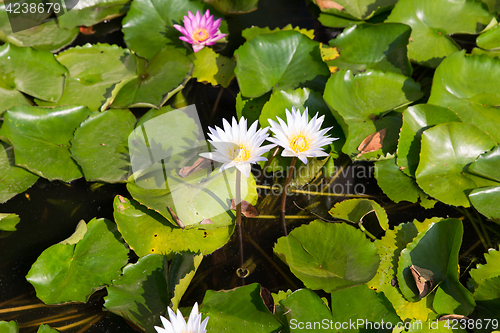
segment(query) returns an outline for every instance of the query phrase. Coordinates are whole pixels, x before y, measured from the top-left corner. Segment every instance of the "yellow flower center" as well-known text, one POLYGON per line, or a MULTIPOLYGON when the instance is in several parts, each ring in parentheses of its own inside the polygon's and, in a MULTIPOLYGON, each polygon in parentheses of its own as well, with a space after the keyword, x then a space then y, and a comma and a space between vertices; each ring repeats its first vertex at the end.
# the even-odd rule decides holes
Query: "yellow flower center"
POLYGON ((291 150, 292 150, 296 153, 303 152, 309 149, 309 144, 305 136, 301 134, 297 134, 299 135, 294 135, 289 141, 291 150))
POLYGON ((194 32, 192 37, 197 43, 205 41, 208 37, 208 33, 206 29, 202 28, 199 29, 195 31, 194 32))
POLYGON ((228 154, 233 161, 236 162, 244 162, 248 160, 250 156, 250 153, 249 148, 242 144, 238 145, 234 144, 234 147, 230 148, 228 152, 228 154))

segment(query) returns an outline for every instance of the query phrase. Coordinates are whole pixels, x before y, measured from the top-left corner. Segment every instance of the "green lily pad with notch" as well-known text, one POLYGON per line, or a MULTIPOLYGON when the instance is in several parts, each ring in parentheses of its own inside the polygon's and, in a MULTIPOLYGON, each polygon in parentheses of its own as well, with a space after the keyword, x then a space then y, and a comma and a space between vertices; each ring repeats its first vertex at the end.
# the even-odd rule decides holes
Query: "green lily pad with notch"
POLYGON ((262 127, 270 126, 268 119, 278 122, 276 118, 280 118, 286 122, 286 110, 291 111, 293 106, 302 114, 308 107, 309 120, 318 113, 318 118, 324 115, 324 120, 321 128, 334 127, 326 133, 329 137, 338 138, 332 144, 334 148, 333 154, 337 155, 341 150, 344 143, 344 133, 331 113, 327 105, 320 94, 307 88, 300 88, 293 90, 280 90, 274 91, 269 99, 264 105, 260 113, 259 122, 262 127))
POLYGON ((483 177, 500 182, 500 171, 498 167, 500 160, 500 146, 496 146, 490 151, 478 157, 479 158, 469 166, 467 171, 470 173, 476 174, 483 177))
POLYGON ((472 204, 480 213, 484 215, 489 219, 494 221, 500 224, 500 207, 497 205, 500 200, 500 186, 490 186, 488 187, 477 188, 471 191, 469 198, 472 204))
POLYGON ((43 251, 31 268, 26 277, 36 290, 37 297, 47 304, 55 304, 69 302, 87 302, 93 292, 104 287, 120 276, 122 267, 128 262, 128 250, 120 239, 120 235, 114 223, 105 219, 93 219, 87 225, 87 231, 81 240, 74 244, 56 244, 43 251))
MULTIPOLYGON (((436 68, 444 58, 461 49, 460 47, 449 35, 458 33, 465 34, 478 34, 491 22, 494 17, 488 10, 485 5, 480 2, 469 0, 457 2, 453 0, 400 0, 393 9, 386 22, 397 22, 409 25, 413 29, 409 45, 409 56, 411 60, 428 67, 436 68)), ((440 104, 428 101, 432 104, 440 104)))
POLYGON ((344 200, 337 203, 334 207, 330 209, 329 213, 332 217, 348 221, 356 224, 360 224, 364 222, 363 219, 368 215, 373 212, 378 220, 380 226, 383 230, 387 230, 389 227, 389 221, 387 215, 385 211, 379 204, 372 200, 368 199, 351 199, 349 200, 344 200))
POLYGON ((14 147, 16 164, 23 167, 40 176, 51 180, 58 179, 68 182, 83 176, 78 165, 71 157, 70 148, 70 141, 73 137, 73 133, 83 120, 91 114, 88 108, 82 106, 72 107, 43 108, 30 106, 17 106, 6 112, 4 116, 4 122, 0 130, 0 135, 8 139, 14 147))
POLYGON ((58 23, 61 28, 71 29, 78 26, 92 26, 103 21, 112 19, 116 17, 124 15, 127 11, 129 6, 129 0, 78 0, 75 6, 70 11, 66 10, 63 15, 61 11, 58 16, 58 23))
MULTIPOLYGON (((331 303, 333 318, 335 318, 335 322, 349 323, 354 322, 358 323, 358 320, 362 320, 365 322, 378 323, 390 323, 394 326, 402 320, 396 313, 391 303, 385 296, 383 292, 378 293, 371 289, 366 285, 361 285, 355 287, 337 291, 331 294, 331 303)), ((369 325, 355 325, 361 331, 368 330, 369 325)), ((341 330, 345 332, 360 332, 352 329, 353 330, 341 330)), ((388 326, 385 324, 384 327, 388 326)))
POLYGON ((461 122, 460 117, 450 109, 430 104, 418 104, 407 108, 403 113, 403 123, 400 134, 397 153, 397 163, 405 174, 409 176, 414 177, 420 159, 421 139, 423 131, 435 125, 448 122, 461 122))
POLYGON ((288 327, 291 332, 315 332, 319 331, 317 326, 313 327, 315 321, 324 324, 323 328, 330 328, 330 322, 338 321, 336 317, 332 316, 332 313, 325 302, 314 292, 308 289, 299 289, 290 294, 284 299, 279 302, 280 307, 283 309, 288 327))
MULTIPOLYGON (((15 90, 42 100, 54 102, 59 100, 62 96, 66 77, 68 73, 67 69, 56 60, 53 54, 47 51, 41 51, 28 48, 18 47, 11 44, 5 44, 0 47, 0 89, 5 90, 15 90)), ((0 103, 0 109, 6 109, 5 105, 13 106, 13 103, 20 103, 25 101, 18 94, 9 97, 10 101, 0 103)), ((10 95, 7 91, 7 95, 10 95)))
POLYGON ((39 177, 23 168, 16 166, 15 161, 13 147, 6 143, 7 142, 0 141, 0 203, 5 202, 19 193, 23 192, 33 185, 39 177))
POLYGON ((124 318, 147 333, 156 333, 154 326, 163 326, 159 315, 167 317, 167 306, 171 306, 175 311, 187 286, 192 279, 203 257, 189 253, 177 253, 170 264, 166 256, 155 254, 148 255, 139 259, 137 263, 127 265, 123 270, 123 275, 113 281, 112 285, 107 287, 108 294, 105 298, 104 306, 107 310, 124 318), (176 294, 176 288, 181 288, 181 292, 176 294))
POLYGON ((114 215, 118 228, 124 239, 137 255, 141 257, 154 253, 168 255, 172 253, 185 251, 198 252, 207 255, 226 244, 234 231, 234 226, 223 227, 211 230, 182 228, 174 225, 175 223, 172 219, 168 220, 154 211, 146 208, 134 200, 130 200, 120 196, 116 196, 114 202, 114 215))
MULTIPOLYGON (((147 207, 156 211, 169 220, 173 220, 169 207, 178 217, 184 226, 198 228, 211 229, 230 226, 235 220, 234 214, 230 208, 231 200, 235 197, 236 175, 235 167, 221 172, 217 169, 213 171, 206 169, 198 171, 184 178, 178 175, 178 169, 168 169, 166 175, 160 163, 153 166, 155 170, 146 174, 135 180, 129 180, 127 187, 133 198, 147 207), (161 184, 162 188, 156 185, 152 188, 148 188, 153 182, 161 184), (206 219, 212 220, 209 224, 199 224, 206 219)), ((241 176, 241 198, 251 204, 255 204, 257 200, 256 182, 252 174, 249 178, 241 176)))
POLYGON ((254 283, 249 285, 229 290, 215 291, 211 290, 207 290, 200 311, 202 315, 203 319, 207 316, 209 317, 207 328, 210 331, 221 332, 225 330, 236 332, 254 332, 259 333, 274 332, 278 332, 283 329, 283 325, 268 309, 264 303, 261 294, 261 285, 254 283))
POLYGON ((275 33, 259 35, 244 44, 235 51, 236 64, 235 73, 242 95, 246 97, 259 97, 271 90, 279 90, 294 89, 300 86, 318 90, 322 90, 325 83, 330 73, 326 64, 322 61, 318 43, 296 31, 280 31, 275 33))
POLYGON ((397 73, 407 76, 411 76, 412 72, 412 68, 408 56, 408 43, 411 32, 411 28, 407 25, 396 23, 382 23, 377 25, 365 24, 350 27, 346 29, 334 39, 330 40, 329 45, 338 49, 340 56, 328 63, 331 66, 350 70, 356 73, 364 71, 368 69, 374 69, 386 72, 388 71, 397 73), (372 42, 376 39, 377 43, 372 42))
MULTIPOLYGON (((224 18, 212 6, 205 2, 200 0, 184 1, 186 0, 136 0, 131 3, 130 8, 122 23, 122 30, 124 34, 124 39, 128 47, 134 51, 140 56, 150 60, 167 45, 178 48, 183 51, 187 49, 179 39, 182 34, 173 27, 173 23, 183 26, 183 17, 188 15, 188 10, 195 14, 198 10, 202 15, 208 8, 215 19, 224 18)), ((227 23, 223 19, 220 29, 222 33, 227 33, 227 23)))
POLYGON ((314 38, 314 30, 301 29, 300 27, 294 27, 290 24, 289 24, 282 28, 276 28, 271 30, 269 27, 265 27, 261 28, 261 27, 254 26, 247 28, 242 31, 242 36, 248 41, 254 38, 259 35, 266 34, 274 33, 278 31, 285 31, 294 30, 299 32, 309 37, 312 41, 314 38))
POLYGON ((432 306, 435 311, 440 314, 459 314, 467 316, 474 310, 475 304, 471 294, 459 281, 459 274, 458 257, 463 235, 463 229, 462 222, 458 219, 445 219, 431 225, 425 230, 421 232, 413 240, 401 253, 399 259, 397 276, 401 293, 410 301, 420 301, 419 294, 412 274, 409 267, 412 265, 429 270, 434 274, 433 280, 437 287, 432 306))
POLYGON ((113 101, 111 106, 117 108, 140 107, 149 107, 158 108, 164 105, 167 100, 184 87, 186 83, 191 77, 193 64, 189 58, 176 49, 169 47, 165 47, 149 61, 138 58, 137 76, 122 87, 113 101))
POLYGON ((367 283, 369 287, 379 292, 383 292, 394 308, 397 314, 402 320, 414 319, 424 321, 435 319, 436 314, 432 309, 432 299, 435 295, 431 294, 422 300, 415 302, 410 302, 402 295, 398 286, 393 286, 393 280, 396 275, 399 257, 402 250, 421 232, 427 229, 430 224, 440 221, 442 218, 435 217, 421 222, 414 220, 413 222, 403 223, 398 225, 392 230, 387 230, 385 234, 381 239, 374 242, 381 261, 375 277, 367 283))
POLYGON ((115 109, 111 109, 100 113, 95 113, 91 115, 77 128, 71 141, 71 152, 72 156, 81 167, 84 175, 87 181, 119 182, 124 181, 128 178, 130 169, 130 158, 128 152, 128 137, 133 130, 136 122, 135 116, 128 110, 115 109))
POLYGON ((470 269, 470 278, 469 282, 474 289, 479 285, 485 281, 485 280, 500 276, 500 251, 490 248, 487 253, 484 254, 486 264, 477 264, 476 268, 470 269))
POLYGON ((18 333, 18 329, 19 329, 17 322, 16 322, 13 320, 9 322, 5 321, 0 321, 0 328, 2 332, 9 333, 18 333))
POLYGON ((20 91, 7 87, 0 81, 0 115, 5 111, 13 107, 21 105, 31 105, 29 101, 20 91))
POLYGON ((500 26, 496 24, 496 26, 489 30, 481 34, 477 37, 476 42, 477 46, 483 49, 488 50, 496 50, 500 48, 500 26))
POLYGON ((223 56, 214 52, 211 48, 205 47, 202 50, 192 54, 191 58, 194 64, 194 68, 192 76, 200 82, 209 83, 214 86, 219 85, 225 88, 227 88, 234 77, 234 70, 236 63, 234 59, 223 56))
POLYGON ((375 169, 376 167, 375 178, 377 179, 377 183, 382 190, 390 199, 396 203, 403 201, 407 201, 415 203, 420 200, 423 207, 427 209, 432 208, 437 201, 431 199, 419 188, 414 179, 404 174, 400 169, 396 163, 395 158, 386 160, 375 162, 375 169))
POLYGON ((72 29, 60 28, 54 18, 46 22, 28 29, 13 33, 8 18, 4 2, 0 6, 0 40, 6 43, 10 43, 19 47, 31 47, 37 50, 56 52, 72 42, 77 36, 79 32, 78 26, 72 29))
POLYGON ((351 19, 366 20, 374 16, 391 8, 398 1, 394 0, 334 0, 312 0, 319 7, 322 12, 348 18, 351 19))
POLYGON ((275 254, 290 267, 291 272, 304 282, 305 286, 314 290, 324 289, 328 293, 366 283, 374 277, 379 263, 379 257, 375 246, 365 236, 363 232, 343 223, 327 223, 316 220, 309 224, 301 226, 293 230, 288 236, 279 238, 273 249, 275 254))
POLYGON ((267 103, 271 95, 271 91, 259 97, 255 98, 250 98, 242 96, 241 92, 239 92, 236 98, 236 111, 238 119, 243 116, 247 119, 249 124, 251 124, 255 121, 258 121, 261 114, 262 107, 267 103))
POLYGON ((137 57, 128 50, 119 47, 115 45, 101 44, 87 45, 71 48, 57 55, 57 60, 69 70, 69 75, 63 95, 56 103, 50 103, 36 100, 37 104, 41 106, 56 106, 83 105, 88 107, 94 111, 99 110, 103 111, 115 97, 118 92, 123 85, 136 77, 137 57))
POLYGON ((494 58, 492 59, 485 55, 466 55, 464 50, 448 57, 438 68, 435 73, 430 97, 428 103, 450 108, 461 118, 463 122, 473 124, 493 137, 497 143, 500 143, 500 127, 496 125, 500 123, 500 114, 497 109, 500 105, 500 93, 495 87, 500 84, 500 59, 494 58))
POLYGON ((251 12, 257 10, 258 0, 206 0, 206 2, 212 5, 219 11, 227 15, 230 14, 242 14, 251 12))
POLYGON ((13 213, 0 213, 0 231, 16 231, 16 225, 20 222, 20 218, 17 214, 13 213))
POLYGON ((60 331, 56 331, 58 330, 51 328, 49 325, 43 324, 41 325, 40 325, 38 330, 37 333, 57 333, 60 331))
POLYGON ((423 97, 419 85, 412 79, 398 73, 371 70, 355 75, 350 71, 340 70, 329 79, 325 88, 324 99, 330 107, 334 116, 346 135, 346 143, 341 150, 352 158, 359 153, 358 147, 365 138, 378 131, 386 128, 386 135, 381 150, 362 155, 360 159, 366 159, 395 151, 401 125, 401 119, 395 116, 399 114, 387 114, 423 97))
POLYGON ((424 192, 438 200, 450 205, 467 207, 471 206, 467 194, 476 187, 497 185, 497 183, 469 173, 464 172, 469 164, 476 160, 479 155, 489 150, 495 146, 495 142, 490 136, 471 124, 459 123, 444 123, 435 126, 423 132, 421 145, 420 162, 416 171, 416 177, 417 183, 424 192))

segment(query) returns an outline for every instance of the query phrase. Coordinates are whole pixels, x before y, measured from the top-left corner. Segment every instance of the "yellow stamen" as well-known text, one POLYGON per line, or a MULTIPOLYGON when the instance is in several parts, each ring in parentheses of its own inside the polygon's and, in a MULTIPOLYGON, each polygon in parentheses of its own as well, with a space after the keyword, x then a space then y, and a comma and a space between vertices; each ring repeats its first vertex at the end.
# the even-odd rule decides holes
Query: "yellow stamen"
POLYGON ((294 135, 289 141, 291 150, 295 152, 296 153, 303 152, 309 149, 309 144, 305 136, 301 134, 297 135, 294 135))
POLYGON ((238 162, 244 162, 248 160, 250 156, 250 153, 249 148, 243 145, 237 145, 235 144, 233 148, 228 150, 228 154, 233 161, 238 162))
POLYGON ((206 29, 202 28, 195 30, 192 37, 194 41, 198 42, 202 42, 206 40, 208 37, 208 33, 206 29))

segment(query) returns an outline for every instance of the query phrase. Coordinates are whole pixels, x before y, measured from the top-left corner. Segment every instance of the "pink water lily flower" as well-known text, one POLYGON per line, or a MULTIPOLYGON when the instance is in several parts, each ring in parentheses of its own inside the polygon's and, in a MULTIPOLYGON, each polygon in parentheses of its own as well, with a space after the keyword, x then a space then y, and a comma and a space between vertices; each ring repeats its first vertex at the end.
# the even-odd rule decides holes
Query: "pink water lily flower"
POLYGON ((224 38, 228 34, 220 34, 219 29, 221 22, 220 18, 215 21, 213 15, 210 15, 210 11, 208 9, 202 17, 199 11, 197 11, 195 16, 191 11, 188 11, 188 17, 184 16, 184 27, 178 25, 174 25, 174 28, 181 32, 184 36, 178 38, 193 45, 194 52, 198 52, 205 46, 210 45, 214 45, 217 40, 224 38))

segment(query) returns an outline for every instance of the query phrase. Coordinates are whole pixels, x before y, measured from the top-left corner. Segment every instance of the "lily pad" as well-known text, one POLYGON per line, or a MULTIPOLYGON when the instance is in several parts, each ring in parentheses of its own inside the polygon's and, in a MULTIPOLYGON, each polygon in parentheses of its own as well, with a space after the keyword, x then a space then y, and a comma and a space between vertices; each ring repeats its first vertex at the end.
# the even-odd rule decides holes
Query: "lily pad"
POLYGON ((17 231, 16 226, 20 221, 20 219, 18 215, 13 213, 0 213, 0 231, 17 231))
MULTIPOLYGON (((172 216, 170 209, 178 216, 184 226, 200 228, 200 223, 206 219, 210 219, 212 223, 201 226, 205 229, 211 229, 221 227, 226 227, 232 224, 235 218, 230 208, 231 199, 235 198, 236 174, 236 169, 232 168, 221 172, 217 169, 209 173, 205 170, 198 171, 185 178, 181 177, 176 169, 169 169, 165 175, 163 168, 158 163, 156 170, 128 183, 127 187, 133 198, 149 208, 155 210, 167 219, 172 220, 172 216), (146 188, 155 182, 159 183, 162 187, 146 188)), ((242 177, 241 188, 241 199, 255 205, 257 199, 256 186, 254 176, 242 177)))
POLYGON ((385 211, 379 204, 372 200, 366 199, 352 199, 348 200, 345 200, 338 203, 331 209, 330 209, 329 213, 332 217, 345 220, 357 224, 363 223, 363 219, 369 214, 373 212, 378 220, 380 226, 383 230, 387 230, 389 226, 389 221, 387 215, 385 211))
MULTIPOLYGON (((367 283, 369 287, 383 293, 391 303, 399 317, 403 320, 412 319, 423 321, 432 320, 436 316, 431 307, 427 305, 427 298, 416 302, 409 302, 403 296, 398 286, 393 286, 393 280, 395 279, 399 256, 401 252, 412 240, 420 232, 427 229, 430 224, 440 221, 442 218, 433 218, 420 222, 416 221, 400 224, 392 230, 387 230, 385 235, 379 240, 375 240, 375 245, 381 260, 377 273, 373 279, 367 283)), ((431 293, 428 298, 434 297, 431 293)))
POLYGON ((461 123, 446 123, 437 125, 423 132, 420 158, 420 162, 416 171, 416 179, 419 186, 429 195, 447 204, 466 207, 470 206, 467 194, 476 187, 492 185, 496 183, 465 172, 466 166, 474 161, 480 154, 491 149, 495 144, 493 139, 474 125, 461 123))
POLYGON ((25 191, 35 183, 39 177, 36 175, 22 168, 15 165, 13 147, 2 141, 0 141, 0 204, 8 200, 17 194, 25 191))
POLYGON ((406 175, 414 177, 420 159, 421 139, 423 131, 435 125, 448 122, 461 122, 460 117, 450 109, 430 104, 420 104, 410 107, 403 112, 403 124, 401 129, 398 147, 397 162, 401 169, 406 175))
MULTIPOLYGON (((386 22, 397 22, 409 25, 412 29, 411 39, 409 45, 409 56, 411 60, 428 67, 436 68, 444 58, 461 49, 459 45, 452 39, 448 35, 459 33, 466 34, 479 34, 490 22, 494 16, 488 12, 487 8, 480 2, 473 1, 469 0, 458 3, 453 0, 400 0, 393 9, 386 22)), ((428 102, 432 104, 438 104, 430 101, 428 102)))
POLYGON ((290 24, 289 24, 282 28, 276 28, 271 30, 269 27, 262 27, 264 28, 253 26, 242 31, 242 36, 248 41, 254 38, 259 35, 266 34, 274 33, 278 31, 285 31, 294 30, 299 32, 309 37, 312 41, 314 38, 314 30, 301 29, 300 27, 294 27, 290 24))
POLYGON ((466 55, 464 50, 448 57, 438 68, 435 73, 430 97, 428 103, 434 104, 449 108, 457 113, 463 121, 475 125, 479 128, 493 137, 498 144, 500 141, 500 127, 496 125, 500 122, 500 114, 497 109, 500 104, 500 92, 493 87, 500 84, 500 59, 494 58, 492 59, 485 55, 466 55))
POLYGON ((389 71, 394 72, 408 76, 412 75, 412 68, 409 61, 407 48, 411 32, 411 28, 407 25, 396 23, 382 23, 377 25, 363 24, 347 28, 339 35, 334 39, 330 40, 329 45, 337 48, 341 56, 327 63, 331 66, 350 70, 356 73, 364 71, 368 69, 376 69, 384 72, 389 71), (377 43, 372 42, 376 39, 377 43))
POLYGON ((114 18, 125 14, 128 9, 129 0, 78 0, 71 10, 66 10, 63 15, 58 15, 58 23, 61 28, 71 29, 78 26, 92 26, 100 22, 114 18))
POLYGON ((475 189, 469 194, 469 198, 472 204, 480 213, 484 215, 489 219, 493 220, 498 223, 500 223, 500 208, 497 204, 500 199, 500 186, 489 186, 475 189))
POLYGON ((191 55, 194 65, 193 77, 197 79, 199 82, 208 83, 215 86, 220 85, 225 88, 227 88, 234 77, 234 70, 236 63, 234 59, 223 56, 214 52, 211 48, 205 47, 202 50, 191 55))
POLYGON ((140 257, 153 253, 168 255, 172 253, 185 251, 198 252, 207 255, 222 247, 227 243, 233 232, 235 226, 230 226, 211 230, 195 229, 183 229, 177 226, 173 226, 175 223, 172 219, 168 220, 159 214, 141 205, 136 201, 117 196, 114 202, 114 217, 117 223, 118 229, 127 243, 134 251, 140 257))
POLYGON ((376 248, 365 236, 363 232, 345 224, 332 224, 316 220, 308 224, 294 229, 288 236, 280 238, 274 246, 274 251, 290 268, 293 274, 302 280, 307 287, 314 290, 323 289, 328 293, 362 284, 369 281, 375 274, 379 263, 379 259, 376 248))
POLYGON ((355 19, 364 20, 368 19, 373 16, 392 7, 397 1, 393 0, 343 0, 312 0, 317 4, 321 11, 327 13, 355 19))
POLYGON ((50 103, 37 100, 37 105, 46 106, 83 105, 88 107, 92 110, 104 110, 114 98, 122 85, 136 77, 137 58, 129 50, 121 48, 115 45, 99 44, 88 44, 69 49, 57 55, 57 60, 69 70, 70 76, 67 80, 65 90, 60 100, 55 103, 50 103))
POLYGON ((426 208, 432 208, 437 201, 432 200, 419 188, 414 179, 404 174, 400 169, 393 158, 388 160, 375 162, 375 166, 376 170, 375 175, 378 185, 389 198, 396 203, 403 201, 407 201, 415 203, 420 199, 422 204, 426 208))
POLYGON ((477 304, 477 313, 480 318, 486 318, 491 319, 493 318, 500 319, 500 275, 486 280, 479 285, 475 291, 474 298, 477 304))
POLYGON ((496 24, 496 26, 489 30, 483 33, 477 37, 477 46, 483 49, 488 50, 492 50, 499 49, 500 47, 500 26, 496 24))
MULTIPOLYGON (((40 51, 29 48, 18 47, 11 44, 0 45, 0 88, 3 90, 16 90, 42 100, 54 102, 58 101, 62 97, 65 82, 65 78, 68 72, 66 68, 59 63, 49 51, 40 51)), ((11 102, 6 102, 12 106, 15 102, 19 103, 24 100, 18 94, 10 97, 11 102)), ((0 109, 5 109, 5 106, 0 105, 0 109)))
POLYGON ((1 332, 10 333, 18 333, 18 329, 19 329, 17 322, 13 321, 8 322, 6 321, 0 321, 0 329, 3 331, 1 332))
POLYGON ((130 111, 126 110, 113 109, 98 113, 93 114, 80 125, 75 132, 74 137, 71 141, 71 150, 72 156, 78 163, 81 167, 87 181, 121 182, 127 179, 130 171, 130 159, 128 153, 128 137, 133 130, 136 122, 136 118, 130 111))
MULTIPOLYGON (((171 0, 167 1, 157 0, 136 0, 131 3, 130 8, 122 23, 125 42, 129 48, 133 50, 140 56, 150 60, 161 50, 167 45, 185 49, 179 39, 181 35, 173 26, 173 24, 183 25, 183 17, 188 15, 188 10, 194 14, 198 11, 203 14, 208 8, 215 20, 222 17, 212 6, 205 2, 200 0, 187 1, 183 0, 171 0)), ((227 23, 223 21, 220 28, 221 32, 227 32, 227 23)))
POLYGON ((279 90, 293 89, 299 86, 306 86, 313 89, 321 90, 329 74, 328 68, 321 58, 319 47, 319 43, 313 41, 299 32, 293 31, 280 31, 275 33, 259 35, 242 45, 235 53, 237 64, 235 72, 242 95, 246 97, 259 97, 272 89, 279 90))
POLYGON ((348 323, 353 322, 359 323, 358 320, 362 320, 366 325, 356 325, 356 328, 362 330, 362 329, 369 330, 369 326, 368 322, 375 323, 385 323, 384 328, 389 323, 394 326, 402 320, 396 313, 392 305, 383 293, 378 293, 372 290, 367 285, 361 285, 355 287, 337 291, 331 294, 331 304, 333 316, 336 322, 348 323))
POLYGON ((75 130, 85 118, 90 115, 90 111, 85 107, 57 107, 52 109, 28 106, 19 106, 13 108, 5 113, 5 120, 0 130, 0 134, 10 141, 14 147, 16 164, 23 167, 40 176, 51 180, 58 179, 68 182, 83 176, 79 167, 71 157, 70 148, 70 141, 75 130))
POLYGON ((26 278, 34 287, 38 296, 45 304, 54 304, 68 302, 86 302, 94 291, 102 288, 120 275, 122 267, 128 262, 128 250, 120 240, 120 236, 113 223, 105 219, 94 219, 87 224, 87 231, 82 239, 75 244, 55 244, 44 251, 30 269, 26 278))
POLYGON ((177 50, 169 47, 165 47, 148 62, 141 59, 138 60, 137 76, 121 88, 116 97, 112 103, 112 107, 122 108, 133 107, 150 107, 159 108, 178 91, 183 88, 190 77, 193 64, 189 58, 177 50))
POLYGON ((386 128, 386 135, 381 150, 363 155, 362 160, 382 154, 392 153, 396 149, 401 120, 395 116, 385 115, 393 110, 404 106, 422 97, 419 84, 412 79, 400 74, 389 72, 385 73, 380 71, 370 70, 354 75, 351 71, 341 70, 331 77, 325 86, 324 99, 332 110, 334 116, 346 135, 346 143, 341 150, 352 157, 359 153, 358 147, 365 138, 378 131, 386 128))
POLYGON ((458 256, 462 240, 463 230, 462 222, 457 219, 446 219, 429 226, 427 230, 422 231, 401 253, 398 264, 398 272, 397 276, 401 292, 409 301, 419 301, 417 288, 409 267, 413 265, 429 270, 434 274, 434 285, 438 285, 433 302, 433 308, 437 313, 446 314, 450 313, 468 315, 474 310, 475 304, 471 293, 459 283, 458 256))
POLYGON ((268 310, 261 296, 261 286, 256 283, 250 285, 227 291, 228 290, 219 291, 207 290, 200 311, 204 315, 209 317, 207 328, 214 331, 219 332, 226 330, 237 332, 242 332, 246 331, 259 333, 272 332, 279 332, 283 327, 282 323, 268 310))
POLYGON ((316 293, 308 289, 300 289, 295 291, 279 302, 284 312, 291 332, 306 332, 317 331, 318 327, 314 327, 314 322, 325 323, 330 329, 329 322, 340 321, 335 317, 333 316, 327 305, 316 293))
POLYGON ((77 36, 79 32, 78 26, 72 29, 64 29, 59 27, 55 19, 50 20, 46 22, 28 29, 13 33, 9 22, 4 3, 0 4, 0 40, 6 43, 10 43, 19 47, 31 47, 37 50, 56 52, 72 42, 77 36))
POLYGON ((136 264, 129 264, 123 270, 123 274, 119 279, 113 280, 113 284, 107 287, 108 294, 105 298, 105 308, 133 323, 144 331, 150 333, 155 333, 154 325, 163 327, 159 315, 167 316, 167 306, 171 306, 175 310, 187 286, 192 279, 203 257, 187 253, 177 253, 170 264, 165 256, 157 254, 151 254, 141 258, 136 264), (179 293, 175 292, 180 286, 183 290, 179 293))
POLYGON ((486 264, 478 264, 476 268, 470 270, 470 274, 471 278, 470 282, 475 289, 477 286, 485 281, 485 280, 500 276, 500 251, 490 248, 487 253, 484 254, 486 264))
POLYGON ((468 172, 476 174, 480 176, 494 180, 500 182, 500 171, 498 167, 500 160, 500 146, 496 146, 490 151, 482 155, 474 162, 468 167, 468 172))

